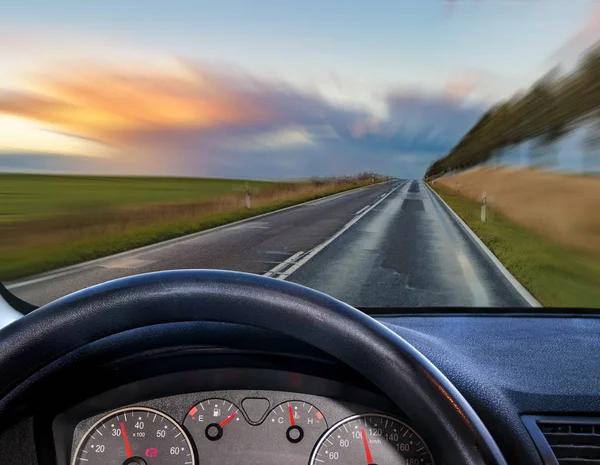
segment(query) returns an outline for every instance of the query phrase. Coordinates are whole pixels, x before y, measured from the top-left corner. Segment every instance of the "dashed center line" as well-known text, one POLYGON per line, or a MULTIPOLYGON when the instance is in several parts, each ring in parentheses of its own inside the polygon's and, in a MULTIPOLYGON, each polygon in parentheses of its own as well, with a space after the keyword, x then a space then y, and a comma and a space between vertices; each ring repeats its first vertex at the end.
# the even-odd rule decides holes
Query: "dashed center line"
POLYGON ((293 264, 297 258, 301 256, 305 252, 299 251, 288 258, 284 261, 280 263, 264 274, 264 276, 268 276, 271 277, 277 275, 281 275, 284 268, 293 264))
POLYGON ((345 224, 342 228, 329 238, 306 253, 302 252, 298 252, 290 257, 285 261, 275 267, 264 274, 264 276, 270 276, 280 280, 284 280, 309 261, 321 251, 339 237, 362 218, 382 202, 390 195, 406 183, 402 183, 380 197, 381 198, 371 205, 359 210, 352 219, 345 224))
POLYGON ((355 215, 359 215, 360 214, 368 208, 369 208, 370 205, 367 205, 355 213, 355 215))

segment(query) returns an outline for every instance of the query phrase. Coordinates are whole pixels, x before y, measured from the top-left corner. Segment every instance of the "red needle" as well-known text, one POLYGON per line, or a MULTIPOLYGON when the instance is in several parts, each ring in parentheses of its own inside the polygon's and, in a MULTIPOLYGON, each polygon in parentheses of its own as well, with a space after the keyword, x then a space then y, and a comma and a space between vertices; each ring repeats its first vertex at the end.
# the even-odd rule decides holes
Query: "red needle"
POLYGON ((362 428, 361 431, 362 438, 366 456, 367 464, 371 464, 373 463, 373 459, 371 453, 366 435, 364 428, 362 428))
POLYGON ((291 426, 295 426, 294 414, 292 406, 289 404, 288 403, 288 408, 289 412, 290 422, 291 426))
POLYGON ((126 453, 128 458, 132 457, 132 453, 128 437, 126 431, 125 426, 123 422, 120 423, 121 432, 124 442, 126 453))
POLYGON ((220 423, 219 427, 223 427, 234 418, 237 416, 238 412, 239 411, 236 411, 220 423))

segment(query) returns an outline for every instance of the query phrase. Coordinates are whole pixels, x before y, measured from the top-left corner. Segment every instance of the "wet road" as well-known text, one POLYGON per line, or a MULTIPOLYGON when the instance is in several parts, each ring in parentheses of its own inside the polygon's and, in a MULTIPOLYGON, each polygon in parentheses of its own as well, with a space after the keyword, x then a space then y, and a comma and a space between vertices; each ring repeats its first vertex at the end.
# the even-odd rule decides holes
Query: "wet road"
POLYGON ((437 197, 421 181, 397 180, 334 196, 228 226, 90 262, 10 284, 9 289, 24 300, 40 305, 84 287, 122 276, 166 269, 199 268, 228 269, 263 274, 313 287, 358 307, 491 306, 528 306, 527 302, 449 212, 437 197))

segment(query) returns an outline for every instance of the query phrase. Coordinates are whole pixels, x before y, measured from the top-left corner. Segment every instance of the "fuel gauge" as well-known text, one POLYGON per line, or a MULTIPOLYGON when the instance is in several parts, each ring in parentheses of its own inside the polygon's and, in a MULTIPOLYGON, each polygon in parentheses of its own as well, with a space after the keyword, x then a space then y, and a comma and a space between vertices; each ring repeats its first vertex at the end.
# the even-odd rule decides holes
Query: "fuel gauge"
POLYGON ((235 405, 223 399, 209 399, 199 403, 190 409, 184 421, 184 425, 190 433, 199 449, 210 447, 212 451, 216 447, 228 447, 229 444, 239 440, 249 426, 243 418, 238 409, 235 405))
POLYGON ((292 444, 306 443, 311 448, 322 434, 327 428, 327 424, 323 415, 314 405, 303 401, 287 401, 276 406, 270 413, 265 422, 268 429, 272 431, 275 437, 279 438, 283 436, 292 444))

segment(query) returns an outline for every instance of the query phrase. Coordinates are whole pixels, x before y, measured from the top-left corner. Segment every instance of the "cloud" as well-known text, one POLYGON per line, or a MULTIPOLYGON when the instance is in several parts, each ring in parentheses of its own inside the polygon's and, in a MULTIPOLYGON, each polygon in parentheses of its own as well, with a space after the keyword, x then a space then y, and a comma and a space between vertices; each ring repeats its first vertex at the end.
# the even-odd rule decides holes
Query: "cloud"
POLYGON ((589 6, 590 10, 585 21, 577 31, 572 35, 566 41, 550 58, 553 62, 571 62, 579 57, 585 51, 597 43, 600 39, 600 2, 592 2, 589 6))
POLYGON ((227 77, 198 72, 192 76, 174 73, 165 74, 155 71, 153 75, 140 72, 126 72, 90 66, 51 73, 35 80, 34 85, 40 89, 39 93, 16 93, 0 96, 0 111, 29 118, 77 133, 94 137, 118 140, 120 135, 128 132, 172 128, 198 128, 242 125, 251 121, 255 125, 273 118, 268 109, 259 105, 254 96, 256 89, 236 87, 227 77))
POLYGON ((76 68, 47 74, 33 81, 39 92, 23 93, 11 92, 0 94, 0 112, 25 117, 86 136, 111 140, 128 139, 129 134, 153 131, 192 129, 198 131, 257 130, 293 124, 312 125, 328 123, 343 131, 350 121, 365 115, 365 112, 336 107, 317 95, 303 92, 281 82, 260 80, 247 75, 219 72, 187 63, 181 69, 167 73, 157 71, 151 72, 118 71, 97 67, 76 68))
POLYGON ((477 120, 485 110, 485 105, 470 103, 456 95, 450 96, 445 93, 430 93, 418 92, 411 89, 398 89, 387 94, 386 101, 388 112, 387 120, 381 124, 380 132, 389 134, 392 139, 401 136, 406 139, 412 138, 413 145, 402 148, 414 152, 419 145, 424 145, 434 150, 446 150, 456 143, 462 136, 477 120), (418 146, 414 147, 415 142, 418 146))
MULTIPOLYGON (((73 164, 74 171, 93 166, 94 171, 131 173, 268 177, 346 174, 358 170, 376 170, 402 175, 402 169, 410 169, 410 176, 420 176, 428 163, 448 150, 473 124, 484 109, 467 102, 470 86, 450 83, 446 92, 428 93, 407 89, 396 90, 385 95, 388 116, 376 118, 365 108, 333 103, 314 91, 303 90, 280 81, 257 78, 247 74, 180 61, 177 67, 166 69, 119 69, 88 65, 50 71, 33 79, 30 91, 0 93, 0 112, 41 123, 60 133, 101 142, 121 150, 120 155, 101 161, 73 164), (423 164, 414 163, 414 157, 422 157, 423 164)), ((71 160, 54 153, 52 158, 43 159, 45 167, 54 159, 62 172, 71 160)))
POLYGON ((484 104, 491 105, 495 103, 499 100, 507 98, 520 88, 528 84, 528 81, 519 76, 509 76, 474 67, 468 67, 460 71, 445 81, 443 88, 443 93, 445 97, 456 102, 465 104, 469 103, 475 106, 484 104))
POLYGON ((473 75, 468 76, 462 76, 449 79, 445 84, 444 89, 444 93, 449 99, 453 100, 462 101, 471 95, 479 86, 479 80, 473 75))

